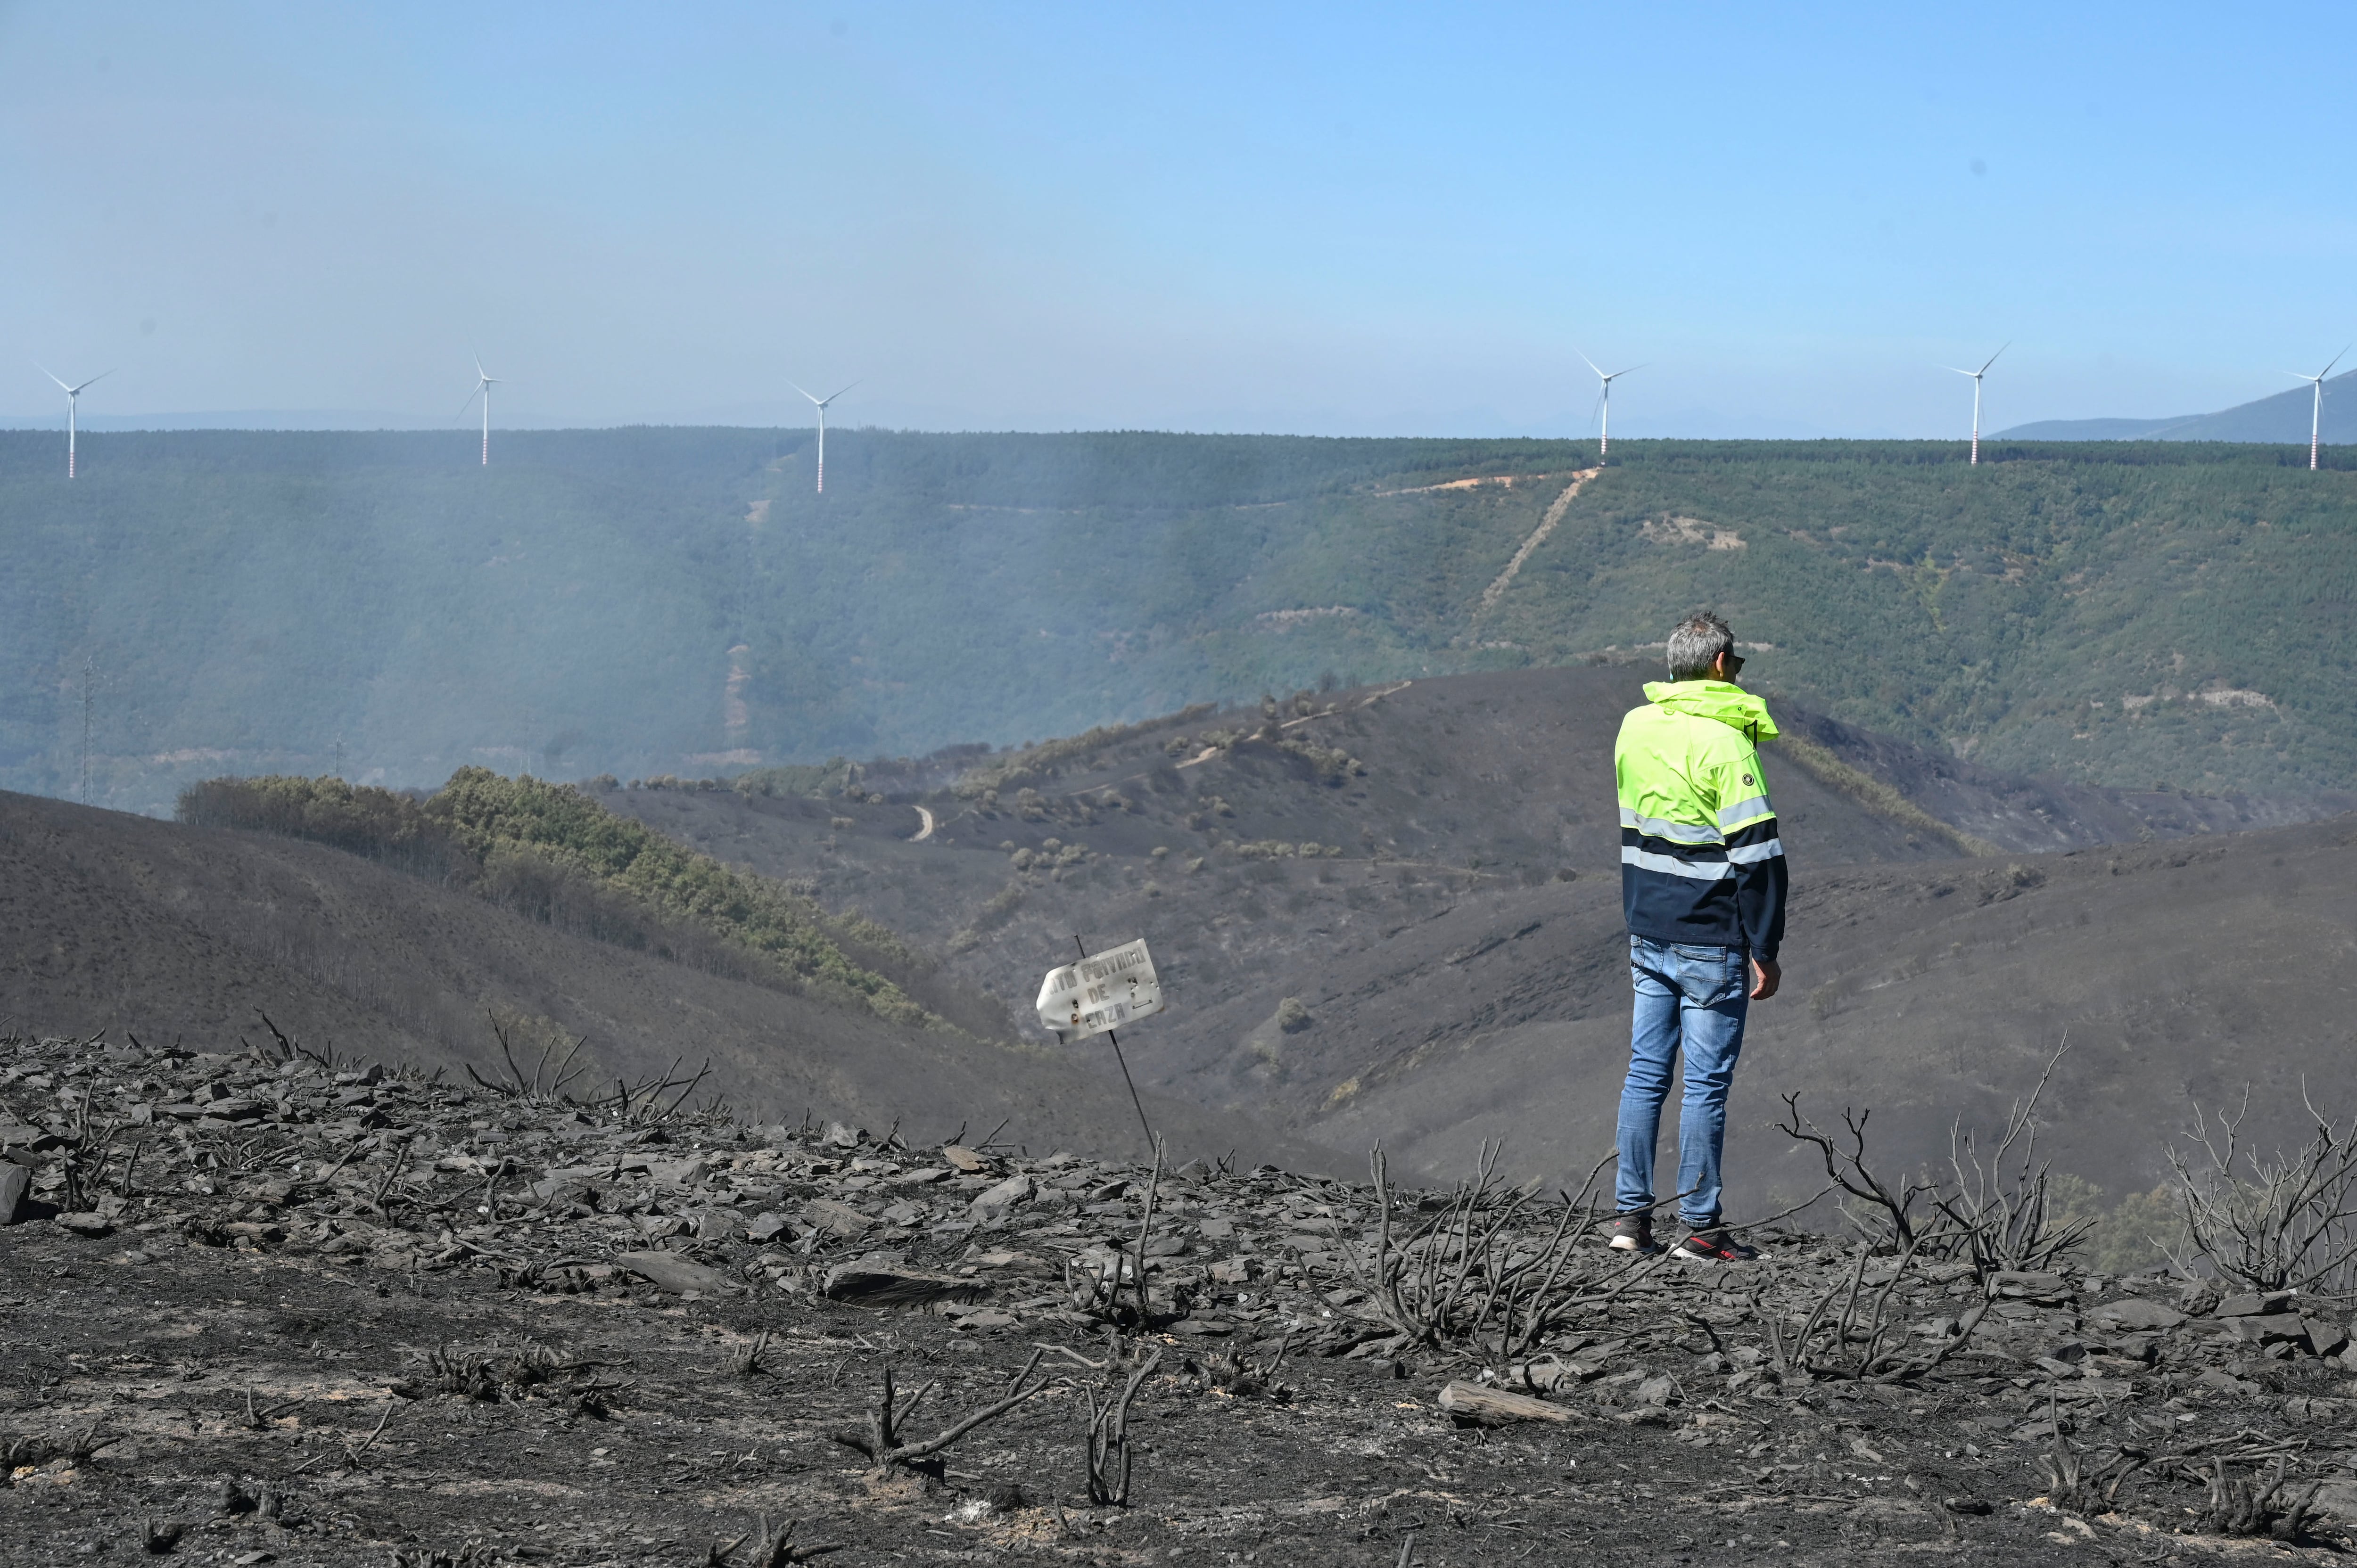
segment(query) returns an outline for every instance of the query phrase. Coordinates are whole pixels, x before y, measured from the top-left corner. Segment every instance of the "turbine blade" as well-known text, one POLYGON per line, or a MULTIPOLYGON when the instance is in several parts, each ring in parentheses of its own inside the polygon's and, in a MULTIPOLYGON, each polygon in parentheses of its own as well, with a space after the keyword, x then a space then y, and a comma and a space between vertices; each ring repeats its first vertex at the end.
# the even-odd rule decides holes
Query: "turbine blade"
POLYGON ((1582 351, 1575 349, 1575 353, 1597 374, 1601 378, 1605 375, 1591 359, 1590 360, 1582 351))
POLYGON ((799 386, 800 385, 790 381, 789 384, 794 387, 796 391, 815 404, 823 407, 823 402, 799 386))
POLYGON ((1941 366, 1940 368, 1947 369, 1955 373, 1977 380, 1986 371, 1977 371, 1959 369, 1955 367, 1941 366))
POLYGON ((2357 343, 2343 346, 2344 348, 2325 368, 2319 378, 2330 375, 2334 366, 2350 352, 2351 348, 2357 347, 2357 343))
POLYGON ((95 381, 113 373, 118 367, 110 370, 86 381, 80 385, 71 389, 72 392, 78 395, 79 392, 85 389, 95 381))
POLYGON ((472 407, 479 396, 482 395, 483 388, 479 384, 478 388, 472 392, 453 416, 454 421, 462 416, 472 407))
POLYGON ((77 391, 37 361, 34 361, 38 369, 62 390, 68 391, 70 397, 77 391))
POLYGON ((1607 380, 1616 380, 1637 370, 1646 368, 1645 362, 1612 373, 1607 380))
POLYGON ((2009 340, 1986 360, 1981 368, 1981 373, 1985 373, 1987 369, 2011 346, 2009 340))
POLYGON ((823 400, 825 403, 830 403, 860 383, 857 380, 823 400))

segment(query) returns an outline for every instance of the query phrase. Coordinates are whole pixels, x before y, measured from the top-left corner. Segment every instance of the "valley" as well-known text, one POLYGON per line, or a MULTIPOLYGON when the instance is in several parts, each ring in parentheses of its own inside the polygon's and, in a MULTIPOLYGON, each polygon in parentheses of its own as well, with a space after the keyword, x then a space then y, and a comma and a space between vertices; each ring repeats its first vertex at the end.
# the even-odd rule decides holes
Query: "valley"
MULTIPOLYGON (((1010 1035, 1029 1034, 1030 985, 1082 936, 1094 948, 1146 935, 1174 1006, 1129 1038, 1132 1065, 1164 1093, 1269 1120, 1335 1150, 1382 1145, 1430 1179, 1458 1170, 1484 1140, 1503 1140, 1515 1172, 1564 1182, 1607 1147, 1627 1038, 1627 993, 1609 751, 1621 711, 1640 699, 1641 671, 1610 666, 1456 677, 1170 719, 990 758, 954 777, 871 770, 855 800, 767 799, 718 789, 612 789, 599 798, 673 836, 900 929, 1005 1007, 1010 1035), (914 842, 921 798, 935 831, 914 842)), ((1788 710, 1766 756, 1795 885, 1783 996, 1755 1008, 1729 1161, 1763 1211, 1806 1196, 1810 1173, 1789 1140, 1762 1132, 1790 1089, 1825 1112, 1870 1106, 1891 1156, 1910 1165, 1945 1159, 1951 1122, 1992 1126, 2069 1038, 2046 1108, 2058 1165, 2121 1197, 2158 1184, 2165 1133, 2251 1086, 2262 1125, 2291 1124, 2300 1083, 2350 1049, 2337 1025, 2357 928, 2337 881, 2357 841, 2345 798, 2305 801, 2136 794, 2010 779, 1788 710)), ((1110 1072, 1101 1044, 1069 1052, 1076 1069, 1110 1072)))

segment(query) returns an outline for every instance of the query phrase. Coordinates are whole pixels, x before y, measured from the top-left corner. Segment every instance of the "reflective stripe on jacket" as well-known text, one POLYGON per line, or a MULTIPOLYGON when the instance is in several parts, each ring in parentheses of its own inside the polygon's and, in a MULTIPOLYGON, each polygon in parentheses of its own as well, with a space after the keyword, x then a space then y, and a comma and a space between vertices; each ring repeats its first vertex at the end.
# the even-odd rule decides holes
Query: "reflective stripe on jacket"
POLYGON ((1758 958, 1775 960, 1783 932, 1787 869, 1756 742, 1779 733, 1761 699, 1728 682, 1708 680, 1647 684, 1648 703, 1626 714, 1615 747, 1615 768, 1621 831, 1624 908, 1631 933, 1657 940, 1749 948, 1758 958))

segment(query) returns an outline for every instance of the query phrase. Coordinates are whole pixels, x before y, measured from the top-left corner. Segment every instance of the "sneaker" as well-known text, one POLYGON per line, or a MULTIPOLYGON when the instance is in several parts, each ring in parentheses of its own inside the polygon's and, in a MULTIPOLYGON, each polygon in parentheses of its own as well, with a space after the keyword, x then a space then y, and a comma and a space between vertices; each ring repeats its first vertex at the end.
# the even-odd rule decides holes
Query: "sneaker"
POLYGON ((1630 1251, 1649 1253, 1657 1251, 1649 1213, 1620 1214, 1608 1228, 1609 1246, 1611 1250, 1630 1251))
POLYGON ((1675 1257, 1695 1261, 1721 1263, 1749 1262, 1759 1257, 1756 1251, 1735 1240, 1730 1232, 1723 1229, 1712 1227, 1696 1230, 1674 1250, 1675 1257))

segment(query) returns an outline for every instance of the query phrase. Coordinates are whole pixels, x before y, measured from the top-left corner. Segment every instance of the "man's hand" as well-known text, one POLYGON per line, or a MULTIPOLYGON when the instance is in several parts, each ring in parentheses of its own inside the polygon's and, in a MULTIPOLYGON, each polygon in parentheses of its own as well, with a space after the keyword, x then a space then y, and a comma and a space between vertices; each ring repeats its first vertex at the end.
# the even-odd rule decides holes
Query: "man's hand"
POLYGON ((1766 1000, 1775 996, 1781 982, 1781 968, 1775 961, 1755 958, 1751 961, 1754 982, 1749 996, 1753 1000, 1766 1000))

